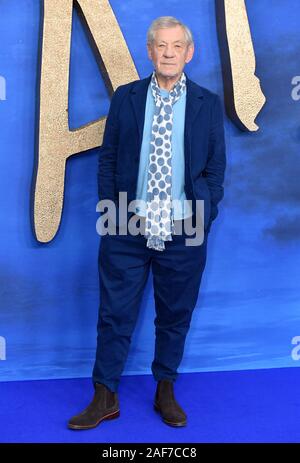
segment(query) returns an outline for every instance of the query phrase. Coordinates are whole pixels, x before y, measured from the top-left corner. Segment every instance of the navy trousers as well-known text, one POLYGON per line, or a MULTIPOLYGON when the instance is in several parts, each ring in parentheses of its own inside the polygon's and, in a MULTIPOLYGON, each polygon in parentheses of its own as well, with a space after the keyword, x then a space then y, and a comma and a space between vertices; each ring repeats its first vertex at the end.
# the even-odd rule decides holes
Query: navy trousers
POLYGON ((203 271, 206 263, 207 233, 205 233, 203 244, 196 246, 187 246, 184 239, 193 237, 184 233, 180 235, 173 235, 173 240, 165 242, 165 251, 160 251, 152 249, 146 247, 146 240, 143 234, 135 235, 106 235, 101 237, 99 249, 99 266, 100 300, 97 330, 97 343, 96 356, 92 377, 93 383, 103 383, 112 391, 117 391, 121 375, 128 355, 132 334, 135 327, 144 290, 149 275, 150 267, 152 267, 154 296, 156 316, 154 321, 155 327, 155 351, 151 369, 155 380, 166 379, 175 381, 178 375, 177 371, 183 356, 185 341, 190 325, 193 310, 197 301, 203 271))

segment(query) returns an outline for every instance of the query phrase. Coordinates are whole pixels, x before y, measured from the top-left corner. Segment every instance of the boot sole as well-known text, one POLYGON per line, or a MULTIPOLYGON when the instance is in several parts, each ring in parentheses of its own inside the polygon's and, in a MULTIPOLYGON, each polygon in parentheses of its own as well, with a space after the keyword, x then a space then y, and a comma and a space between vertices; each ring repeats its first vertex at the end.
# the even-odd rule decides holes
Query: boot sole
POLYGON ((68 424, 68 428, 70 429, 77 430, 81 430, 94 428, 98 426, 102 421, 107 420, 114 419, 120 416, 120 410, 118 410, 114 412, 106 415, 100 418, 95 424, 91 425, 84 426, 82 425, 68 424))
POLYGON ((159 406, 155 403, 154 404, 154 410, 156 410, 161 416, 163 421, 167 424, 174 427, 182 427, 187 425, 187 421, 186 420, 181 422, 171 422, 167 420, 163 417, 159 406))

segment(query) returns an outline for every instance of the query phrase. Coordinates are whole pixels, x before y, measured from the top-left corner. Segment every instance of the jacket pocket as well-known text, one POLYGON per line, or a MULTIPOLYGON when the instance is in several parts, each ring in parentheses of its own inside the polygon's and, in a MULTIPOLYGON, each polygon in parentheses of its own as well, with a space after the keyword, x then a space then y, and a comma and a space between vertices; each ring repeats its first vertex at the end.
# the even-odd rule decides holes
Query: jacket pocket
POLYGON ((194 188, 193 188, 195 195, 195 199, 198 200, 203 200, 204 202, 204 227, 206 230, 209 224, 211 212, 211 195, 209 190, 208 185, 204 177, 200 177, 195 181, 194 182, 194 188))

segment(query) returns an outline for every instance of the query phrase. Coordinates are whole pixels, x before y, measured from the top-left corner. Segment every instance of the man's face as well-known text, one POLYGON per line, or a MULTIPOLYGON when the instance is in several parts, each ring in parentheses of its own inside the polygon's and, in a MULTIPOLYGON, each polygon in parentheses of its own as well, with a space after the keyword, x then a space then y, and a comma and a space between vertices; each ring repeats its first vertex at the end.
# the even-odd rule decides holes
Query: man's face
POLYGON ((179 77, 186 63, 187 63, 192 59, 194 51, 194 45, 187 45, 185 34, 183 29, 180 25, 174 26, 176 27, 160 29, 155 32, 155 39, 152 44, 147 44, 148 56, 152 61, 157 74, 166 78, 170 78, 179 77))

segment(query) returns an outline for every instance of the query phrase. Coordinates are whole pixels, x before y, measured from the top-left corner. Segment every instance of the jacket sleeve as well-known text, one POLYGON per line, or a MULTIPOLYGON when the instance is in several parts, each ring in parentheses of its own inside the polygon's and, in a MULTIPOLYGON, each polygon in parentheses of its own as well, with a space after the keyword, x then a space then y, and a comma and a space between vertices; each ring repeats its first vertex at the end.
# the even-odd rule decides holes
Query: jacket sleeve
POLYGON ((119 86, 115 91, 112 97, 104 131, 102 144, 99 149, 98 164, 98 194, 99 200, 109 199, 115 201, 115 175, 119 136, 118 111, 119 103, 119 86))
POLYGON ((209 139, 209 150, 207 163, 202 175, 206 178, 211 197, 211 211, 210 220, 208 226, 208 231, 210 230, 211 224, 218 214, 218 204, 224 196, 224 190, 223 186, 226 163, 226 149, 224 131, 224 124, 223 111, 220 98, 217 94, 215 97, 213 104, 212 111, 211 125, 209 139))

